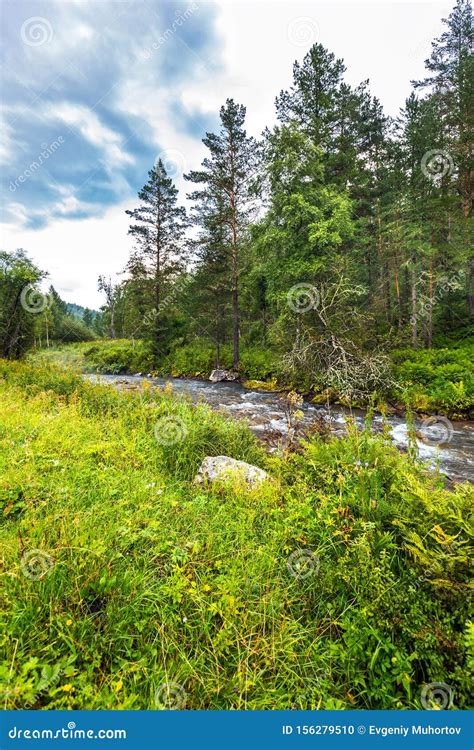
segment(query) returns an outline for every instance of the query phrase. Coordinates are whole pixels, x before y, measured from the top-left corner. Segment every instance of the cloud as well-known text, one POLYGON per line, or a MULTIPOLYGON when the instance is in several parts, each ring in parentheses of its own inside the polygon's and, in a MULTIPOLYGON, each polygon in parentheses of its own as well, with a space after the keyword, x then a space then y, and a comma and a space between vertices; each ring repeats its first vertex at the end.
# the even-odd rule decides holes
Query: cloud
MULTIPOLYGON (((5 116, 2 186, 13 203, 25 206, 23 226, 41 229, 65 214, 77 218, 97 215, 137 193, 158 152, 170 147, 170 131, 185 134, 179 148, 190 150, 193 137, 199 142, 203 121, 198 119, 193 125, 193 111, 177 105, 176 94, 182 84, 189 85, 195 75, 196 61, 205 64, 208 51, 217 47, 214 25, 215 8, 212 3, 144 1, 112 0, 106 3, 89 0, 65 3, 60 0, 20 1, 6 4, 5 42, 3 51, 5 116), (74 200, 57 202, 57 187, 66 184, 74 190, 74 200), (44 159, 40 155, 59 139, 62 147, 44 159)), ((4 220, 11 223, 19 214, 7 200, 2 211, 4 220)))
POLYGON ((73 104, 69 102, 63 102, 47 108, 48 116, 50 120, 58 120, 74 130, 77 129, 81 136, 99 150, 106 164, 110 163, 114 164, 133 163, 134 159, 123 148, 123 140, 120 135, 104 125, 94 111, 84 106, 73 104))
MULTIPOLYGON (((8 247, 25 247, 32 259, 41 269, 50 272, 45 282, 45 288, 52 284, 68 302, 76 302, 96 308, 105 302, 97 290, 97 279, 100 274, 109 275, 116 280, 123 278, 119 274, 124 269, 130 249, 130 240, 127 235, 129 220, 125 213, 125 209, 130 207, 129 202, 108 208, 101 216, 79 220, 63 217, 40 229, 24 229, 21 234, 21 244, 17 241, 18 233, 13 225, 4 228, 4 241, 8 247)), ((63 214, 67 214, 68 202, 75 199, 64 188, 62 197, 58 205, 58 215, 62 206, 63 214)), ((17 205, 18 219, 22 219, 22 208, 17 205)))

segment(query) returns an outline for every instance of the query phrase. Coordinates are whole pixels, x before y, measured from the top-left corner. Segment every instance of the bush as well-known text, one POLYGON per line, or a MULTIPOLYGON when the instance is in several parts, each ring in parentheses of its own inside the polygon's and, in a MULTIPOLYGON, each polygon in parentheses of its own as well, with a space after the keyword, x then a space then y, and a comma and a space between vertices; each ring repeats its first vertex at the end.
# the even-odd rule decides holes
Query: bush
MULTIPOLYGON (((416 410, 433 411, 455 417, 470 417, 474 415, 474 377, 472 364, 474 360, 474 345, 469 344, 452 349, 410 350, 398 350, 391 355, 395 365, 395 374, 397 382, 404 395, 404 400, 416 410)), ((393 397, 397 398, 396 392, 393 397)))
POLYGON ((100 372, 114 374, 144 372, 148 372, 154 368, 154 359, 150 345, 142 341, 112 340, 98 342, 94 345, 83 349, 82 351, 87 365, 100 372))

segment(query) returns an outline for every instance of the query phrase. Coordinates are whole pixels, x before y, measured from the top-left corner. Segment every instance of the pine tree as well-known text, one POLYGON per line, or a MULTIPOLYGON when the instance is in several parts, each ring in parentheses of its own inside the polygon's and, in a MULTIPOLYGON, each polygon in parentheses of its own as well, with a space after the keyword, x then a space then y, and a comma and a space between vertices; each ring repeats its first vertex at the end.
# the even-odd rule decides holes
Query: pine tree
POLYGON ((455 191, 459 198, 459 218, 462 223, 462 240, 464 249, 466 273, 466 297, 470 316, 474 315, 474 304, 472 259, 472 209, 474 193, 474 172, 472 158, 474 138, 474 71, 472 6, 470 0, 457 0, 455 7, 447 19, 443 19, 447 28, 439 38, 433 41, 431 57, 425 62, 429 74, 424 80, 414 83, 419 89, 428 87, 438 106, 439 117, 438 128, 443 134, 445 150, 443 167, 453 179, 455 191))
POLYGON ((155 355, 162 354, 166 348, 165 299, 170 290, 173 280, 185 267, 188 256, 188 250, 185 240, 185 234, 187 223, 185 208, 178 205, 178 191, 169 177, 160 159, 155 167, 150 170, 148 181, 139 192, 140 205, 133 210, 125 212, 133 219, 129 232, 137 243, 130 263, 136 267, 137 259, 142 262, 150 288, 149 307, 150 316, 153 320, 153 328, 151 338, 155 355))
POLYGON ((228 284, 232 295, 233 345, 233 367, 237 368, 239 363, 240 331, 240 319, 241 315, 239 299, 241 274, 248 227, 255 204, 253 185, 257 175, 258 161, 258 148, 254 138, 248 137, 244 128, 246 110, 244 106, 236 104, 232 99, 228 99, 220 111, 221 128, 218 134, 207 133, 203 141, 211 153, 203 162, 201 171, 192 171, 184 177, 191 182, 205 186, 202 190, 196 190, 187 197, 208 207, 208 212, 214 212, 213 219, 214 224, 221 227, 221 238, 229 263, 229 273, 228 284))

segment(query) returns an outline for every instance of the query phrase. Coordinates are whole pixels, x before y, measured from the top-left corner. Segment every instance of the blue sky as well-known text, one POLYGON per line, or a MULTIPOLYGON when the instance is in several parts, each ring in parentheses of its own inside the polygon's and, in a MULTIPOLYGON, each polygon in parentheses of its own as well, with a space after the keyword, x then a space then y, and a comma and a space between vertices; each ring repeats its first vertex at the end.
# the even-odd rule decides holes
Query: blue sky
POLYGON ((2 92, 2 247, 8 250, 23 246, 39 266, 50 272, 50 280, 66 300, 96 306, 101 302, 96 286, 98 274, 120 275, 131 247, 125 210, 134 206, 136 193, 146 180, 147 171, 160 154, 184 195, 182 172, 198 166, 204 154, 201 139, 205 131, 216 127, 219 107, 229 95, 247 106, 249 131, 255 136, 274 121, 274 97, 290 83, 293 60, 301 59, 313 42, 319 41, 345 60, 350 84, 370 77, 372 92, 380 98, 388 114, 396 114, 410 90, 410 79, 423 76, 423 60, 429 53, 431 39, 441 31, 441 18, 450 11, 451 2, 298 2, 207 0, 177 2, 164 0, 3 0, 1 7, 3 34, 1 58, 2 92))
POLYGON ((83 218, 97 215, 129 196, 130 188, 139 186, 162 146, 156 139, 152 122, 137 111, 128 111, 126 100, 133 97, 134 86, 150 110, 166 107, 167 117, 185 135, 198 139, 209 122, 197 108, 185 108, 172 95, 173 88, 193 76, 196 65, 206 66, 210 76, 220 61, 214 56, 219 44, 211 22, 215 11, 211 4, 142 1, 122 2, 6 2, 4 9, 6 36, 2 59, 8 167, 3 173, 3 186, 10 198, 4 207, 6 221, 11 220, 19 209, 15 203, 26 207, 24 227, 37 229, 58 218, 83 218))

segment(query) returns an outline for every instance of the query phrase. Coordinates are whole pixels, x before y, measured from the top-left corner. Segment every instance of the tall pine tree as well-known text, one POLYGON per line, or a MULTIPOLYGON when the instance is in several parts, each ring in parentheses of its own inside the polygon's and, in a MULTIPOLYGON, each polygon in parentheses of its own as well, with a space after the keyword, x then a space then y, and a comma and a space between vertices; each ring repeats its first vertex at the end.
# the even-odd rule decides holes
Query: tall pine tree
POLYGON ((232 309, 233 368, 238 368, 240 353, 240 323, 241 315, 239 298, 241 278, 248 228, 255 205, 255 195, 253 191, 253 185, 257 175, 258 163, 258 147, 255 139, 247 136, 244 126, 246 111, 245 107, 236 103, 230 98, 220 110, 221 127, 219 133, 207 133, 203 141, 211 153, 202 163, 202 170, 190 172, 185 178, 190 181, 204 187, 200 190, 196 190, 187 197, 208 207, 208 213, 213 211, 213 222, 222 228, 221 232, 223 245, 229 262, 229 273, 228 284, 231 291, 232 309))
POLYGON ((125 212, 133 219, 129 232, 137 242, 130 263, 136 278, 140 260, 142 266, 148 292, 148 314, 153 323, 151 333, 153 350, 156 355, 162 354, 168 346, 166 324, 166 295, 170 293, 174 279, 185 267, 188 256, 188 249, 185 239, 187 221, 185 208, 178 205, 178 190, 168 176, 160 158, 156 165, 149 172, 149 180, 139 192, 140 205, 133 210, 125 212))

